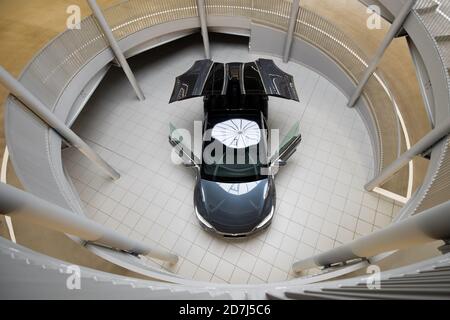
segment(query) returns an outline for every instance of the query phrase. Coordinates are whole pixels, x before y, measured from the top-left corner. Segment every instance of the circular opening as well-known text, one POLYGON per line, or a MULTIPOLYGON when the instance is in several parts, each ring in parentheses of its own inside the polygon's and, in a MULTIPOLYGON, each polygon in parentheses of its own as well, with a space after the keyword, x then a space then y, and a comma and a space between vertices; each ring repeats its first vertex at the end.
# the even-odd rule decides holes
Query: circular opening
MULTIPOLYGON (((175 266, 161 265, 185 277, 203 281, 253 284, 283 281, 297 277, 291 270, 292 263, 349 241, 390 223, 395 210, 394 203, 364 191, 363 186, 373 174, 373 157, 368 134, 356 110, 347 108, 345 96, 325 78, 303 66, 295 63, 283 64, 279 59, 273 59, 279 67, 294 76, 301 103, 273 98, 269 101, 269 128, 280 130, 280 137, 285 136, 296 122, 300 120, 300 131, 304 139, 296 152, 275 178, 277 190, 277 205, 272 224, 269 228, 251 237, 231 239, 213 235, 202 230, 197 220, 193 205, 194 171, 171 162, 172 148, 168 142, 169 123, 194 133, 194 121, 203 121, 203 99, 188 100, 169 105, 168 102, 176 76, 183 74, 197 59, 203 59, 203 47, 200 36, 191 36, 129 59, 147 98, 144 102, 137 101, 127 80, 120 69, 112 69, 97 90, 74 125, 74 130, 87 141, 109 162, 122 173, 121 179, 113 182, 99 172, 97 168, 73 149, 63 150, 64 163, 85 206, 86 214, 91 218, 130 237, 165 248, 180 255, 180 262, 175 266)), ((253 61, 261 57, 248 53, 248 39, 234 36, 215 36, 211 38, 214 60, 222 62, 253 61)))

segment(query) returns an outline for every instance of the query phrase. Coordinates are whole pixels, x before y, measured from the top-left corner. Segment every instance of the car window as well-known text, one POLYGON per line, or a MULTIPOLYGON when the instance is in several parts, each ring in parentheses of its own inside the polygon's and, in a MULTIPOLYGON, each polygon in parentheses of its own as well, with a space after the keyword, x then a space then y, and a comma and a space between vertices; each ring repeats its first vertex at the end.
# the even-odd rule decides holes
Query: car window
POLYGON ((261 76, 258 70, 257 64, 253 62, 251 63, 246 63, 244 67, 244 78, 246 94, 261 95, 265 95, 266 93, 264 87, 264 86, 261 80, 261 76))
POLYGON ((217 162, 209 163, 204 162, 202 165, 201 175, 202 179, 220 182, 248 182, 260 180, 266 178, 266 176, 262 174, 264 172, 263 168, 267 168, 267 160, 265 156, 260 157, 260 154, 265 155, 265 150, 260 150, 264 145, 261 143, 252 148, 231 149, 223 145, 224 151, 220 158, 217 158, 217 162), (226 157, 232 153, 233 157, 232 159, 226 157), (245 161, 241 161, 243 157, 245 161))
POLYGON ((222 93, 225 79, 225 75, 224 64, 222 63, 214 63, 208 77, 203 90, 203 95, 221 95, 222 93))

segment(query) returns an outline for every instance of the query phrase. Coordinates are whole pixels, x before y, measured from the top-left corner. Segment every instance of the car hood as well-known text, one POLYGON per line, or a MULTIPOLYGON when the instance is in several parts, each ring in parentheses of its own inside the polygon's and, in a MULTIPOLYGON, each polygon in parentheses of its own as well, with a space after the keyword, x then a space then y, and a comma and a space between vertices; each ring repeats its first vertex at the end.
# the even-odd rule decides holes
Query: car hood
POLYGON ((217 231, 228 233, 244 233, 252 231, 264 218, 271 211, 267 209, 267 203, 270 185, 268 179, 259 180, 259 181, 244 183, 223 183, 204 180, 200 180, 200 195, 204 210, 203 209, 204 218, 215 227, 217 231))

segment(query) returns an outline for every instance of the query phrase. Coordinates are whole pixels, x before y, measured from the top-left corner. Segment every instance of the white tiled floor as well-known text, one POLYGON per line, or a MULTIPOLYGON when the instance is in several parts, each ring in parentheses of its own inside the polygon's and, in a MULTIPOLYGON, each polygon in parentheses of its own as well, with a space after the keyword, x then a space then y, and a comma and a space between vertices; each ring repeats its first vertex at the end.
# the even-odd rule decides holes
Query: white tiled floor
MULTIPOLYGON (((75 130, 122 174, 121 180, 111 182, 91 163, 74 149, 64 150, 64 161, 84 204, 89 217, 130 237, 162 246, 180 255, 181 261, 171 270, 190 278, 216 282, 245 283, 259 283, 285 280, 294 277, 290 269, 293 261, 334 247, 389 224, 399 208, 391 202, 364 191, 363 185, 372 174, 372 156, 368 135, 356 111, 346 107, 346 98, 327 80, 306 68, 293 63, 286 64, 274 59, 281 68, 294 75, 301 99, 300 103, 271 98, 269 112, 270 126, 285 133, 295 121, 300 120, 303 141, 298 151, 276 177, 278 206, 271 228, 255 237, 238 240, 227 240, 207 234, 200 228, 193 212, 192 198, 194 175, 190 170, 170 162, 171 148, 167 140, 170 121, 178 127, 192 129, 194 120, 202 120, 202 99, 195 99, 169 105, 168 101, 175 77, 188 69, 194 60, 203 58, 200 37, 191 37, 132 59, 132 66, 148 100, 138 102, 121 69, 111 71, 74 125, 75 130)), ((220 37, 212 41, 213 56, 216 61, 250 61, 259 58, 248 54, 248 43, 241 39, 220 37)))

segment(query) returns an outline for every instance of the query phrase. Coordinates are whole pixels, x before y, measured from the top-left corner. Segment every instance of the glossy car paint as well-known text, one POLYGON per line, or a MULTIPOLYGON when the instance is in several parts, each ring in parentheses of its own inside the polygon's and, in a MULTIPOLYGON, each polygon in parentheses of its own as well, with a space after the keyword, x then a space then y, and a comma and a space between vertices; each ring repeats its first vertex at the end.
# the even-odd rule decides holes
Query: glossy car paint
POLYGON ((269 176, 265 179, 253 182, 243 183, 224 183, 212 181, 208 181, 200 178, 197 181, 194 192, 194 202, 198 212, 212 227, 202 225, 205 229, 226 235, 235 236, 241 236, 250 234, 258 229, 262 230, 270 224, 271 220, 264 225, 259 226, 262 221, 269 215, 275 206, 276 193, 274 181, 272 176, 269 176))
MULTIPOLYGON (((298 97, 292 76, 283 72, 271 60, 261 59, 254 62, 244 63, 215 63, 210 60, 199 60, 184 74, 176 78, 174 89, 170 99, 170 103, 200 96, 204 96, 204 131, 213 128, 214 123, 208 123, 212 118, 220 116, 222 122, 231 119, 249 119, 257 122, 261 129, 267 129, 266 124, 268 113, 268 95, 298 101, 298 97)), ((264 229, 270 225, 276 207, 276 193, 273 175, 259 175, 244 181, 239 179, 232 181, 226 177, 203 175, 202 164, 192 163, 191 167, 195 168, 197 175, 194 191, 194 204, 197 217, 204 229, 220 235, 231 237, 240 237, 249 235, 264 229)), ((262 146, 267 147, 267 136, 263 135, 261 141, 262 146)), ((264 163, 270 162, 267 155, 264 163)), ((172 146, 178 144, 171 141, 172 146)))

